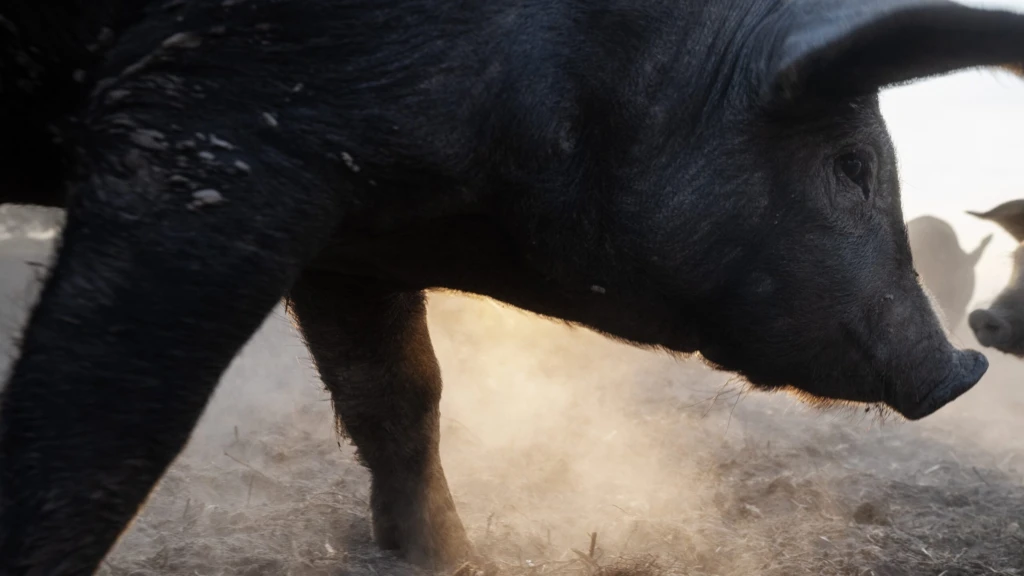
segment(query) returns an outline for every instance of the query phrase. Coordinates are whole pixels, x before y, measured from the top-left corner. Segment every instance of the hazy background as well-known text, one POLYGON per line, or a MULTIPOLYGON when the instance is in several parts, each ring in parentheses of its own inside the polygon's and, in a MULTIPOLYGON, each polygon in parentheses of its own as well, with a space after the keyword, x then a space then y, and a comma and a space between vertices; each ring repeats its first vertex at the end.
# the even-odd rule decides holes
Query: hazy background
MULTIPOLYGON (((949 221, 957 231, 963 248, 972 250, 984 236, 994 232, 995 237, 979 265, 975 302, 982 302, 992 298, 1009 277, 1009 255, 1015 245, 1011 237, 991 223, 985 223, 965 214, 964 210, 985 211, 1005 201, 1024 197, 1024 82, 1006 73, 985 70, 965 72, 886 91, 882 97, 882 109, 896 145, 901 169, 904 211, 907 220, 928 213, 949 221)), ((972 0, 964 4, 1024 11, 1024 0, 972 0)))

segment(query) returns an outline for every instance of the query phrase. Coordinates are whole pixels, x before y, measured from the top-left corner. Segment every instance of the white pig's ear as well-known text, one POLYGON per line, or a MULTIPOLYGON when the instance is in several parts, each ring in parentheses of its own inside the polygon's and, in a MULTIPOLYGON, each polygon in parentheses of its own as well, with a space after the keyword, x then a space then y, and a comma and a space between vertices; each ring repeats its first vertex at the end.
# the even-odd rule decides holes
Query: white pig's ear
POLYGON ((982 213, 969 211, 968 214, 997 224, 1014 237, 1017 242, 1024 242, 1024 200, 1013 200, 1000 205, 987 212, 982 213))
POLYGON ((756 72, 762 97, 773 104, 796 104, 808 98, 835 100, 872 94, 884 87, 916 79, 979 66, 1008 66, 1024 62, 1024 16, 1008 12, 971 8, 945 0, 787 0, 758 33, 752 49, 761 51, 752 61, 760 63, 756 72))

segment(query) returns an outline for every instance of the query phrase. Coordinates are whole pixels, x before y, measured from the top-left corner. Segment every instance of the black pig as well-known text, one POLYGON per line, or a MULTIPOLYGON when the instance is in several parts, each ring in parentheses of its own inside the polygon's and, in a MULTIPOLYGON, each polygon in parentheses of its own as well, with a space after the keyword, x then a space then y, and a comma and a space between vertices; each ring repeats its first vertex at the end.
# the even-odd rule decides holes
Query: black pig
POLYGON ((95 569, 184 444, 225 368, 277 302, 286 296, 347 432, 372 474, 373 529, 379 544, 423 565, 451 565, 471 552, 438 459, 440 376, 425 322, 424 291, 436 287, 481 294, 644 346, 701 355, 762 389, 801 391, 807 397, 885 405, 911 419, 924 418, 972 387, 988 367, 982 355, 951 346, 915 277, 901 210, 894 152, 876 102, 879 87, 971 66, 1024 62, 1024 17, 936 0, 144 0, 6 0, 0 9, 0 190, 8 200, 67 207, 59 253, 20 343, 20 352, 0 401, 0 576, 83 575, 95 569))

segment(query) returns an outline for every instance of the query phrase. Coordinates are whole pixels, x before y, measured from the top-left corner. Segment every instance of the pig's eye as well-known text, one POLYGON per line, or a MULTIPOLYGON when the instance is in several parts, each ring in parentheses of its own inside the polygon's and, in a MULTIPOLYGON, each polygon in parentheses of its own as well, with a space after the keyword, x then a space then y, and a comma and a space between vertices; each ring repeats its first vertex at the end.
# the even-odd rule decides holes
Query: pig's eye
POLYGON ((870 160, 866 155, 855 152, 844 154, 837 159, 836 165, 840 173, 847 179, 861 189, 866 199, 870 197, 872 185, 872 174, 870 160))

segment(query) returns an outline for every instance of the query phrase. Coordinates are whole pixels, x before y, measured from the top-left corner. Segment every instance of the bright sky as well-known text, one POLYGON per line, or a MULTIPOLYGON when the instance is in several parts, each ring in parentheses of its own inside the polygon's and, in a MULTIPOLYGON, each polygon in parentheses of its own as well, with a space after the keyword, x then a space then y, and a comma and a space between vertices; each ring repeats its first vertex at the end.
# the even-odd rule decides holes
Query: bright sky
MULTIPOLYGON (((896 145, 903 184, 903 205, 906 220, 925 214, 931 214, 945 219, 956 229, 962 248, 972 250, 987 233, 995 235, 979 266, 974 302, 990 301, 1007 281, 1010 271, 1010 253, 1016 246, 1012 238, 998 227, 964 214, 966 210, 985 211, 1005 201, 1024 197, 1024 80, 1001 72, 985 70, 965 72, 886 91, 882 96, 882 109, 896 145)), ((961 0, 968 5, 1005 8, 1024 13, 1024 0, 961 0)))

